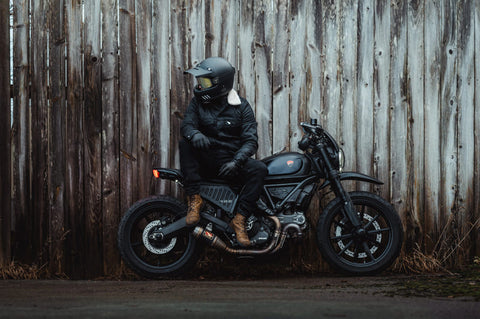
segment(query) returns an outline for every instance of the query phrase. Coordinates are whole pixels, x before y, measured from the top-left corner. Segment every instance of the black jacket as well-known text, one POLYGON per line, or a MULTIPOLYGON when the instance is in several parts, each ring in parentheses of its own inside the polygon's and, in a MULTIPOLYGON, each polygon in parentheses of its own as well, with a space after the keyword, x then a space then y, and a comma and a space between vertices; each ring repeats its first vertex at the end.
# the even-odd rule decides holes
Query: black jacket
POLYGON ((258 146, 257 125, 253 111, 246 99, 240 97, 241 105, 232 105, 228 104, 226 97, 216 104, 203 105, 194 97, 191 101, 185 113, 181 128, 181 132, 184 138, 189 142, 196 133, 201 132, 213 142, 212 149, 220 152, 224 151, 232 153, 234 159, 241 165, 258 150, 258 146))

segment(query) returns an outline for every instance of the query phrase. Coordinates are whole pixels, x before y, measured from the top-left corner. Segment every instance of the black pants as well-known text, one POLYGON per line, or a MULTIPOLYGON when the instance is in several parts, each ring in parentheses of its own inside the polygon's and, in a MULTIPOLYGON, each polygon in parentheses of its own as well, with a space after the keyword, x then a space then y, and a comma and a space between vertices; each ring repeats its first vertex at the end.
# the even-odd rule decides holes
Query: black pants
MULTIPOLYGON (((181 170, 184 177, 184 184, 187 195, 199 194, 200 188, 200 182, 205 178, 218 178, 218 172, 221 166, 233 159, 234 153, 218 149, 199 150, 191 146, 191 144, 182 139, 179 144, 181 170)), ((235 176, 228 177, 238 183, 242 183, 244 187, 239 199, 238 213, 248 217, 255 207, 263 186, 263 181, 268 172, 265 164, 260 161, 250 158, 244 163, 235 176)))

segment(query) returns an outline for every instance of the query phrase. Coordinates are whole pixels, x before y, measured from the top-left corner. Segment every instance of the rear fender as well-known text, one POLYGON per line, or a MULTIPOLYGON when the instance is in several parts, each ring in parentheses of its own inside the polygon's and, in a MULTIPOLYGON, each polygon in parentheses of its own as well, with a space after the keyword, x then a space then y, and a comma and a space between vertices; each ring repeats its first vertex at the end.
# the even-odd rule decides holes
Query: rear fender
POLYGON ((183 181, 184 179, 182 174, 180 170, 176 169, 164 168, 154 168, 153 171, 153 175, 157 178, 165 179, 167 180, 171 180, 180 184, 183 185, 183 181))
MULTIPOLYGON (((373 177, 363 174, 355 172, 344 172, 339 174, 340 180, 353 180, 357 181, 366 182, 379 185, 384 184, 383 182, 373 177)), ((330 185, 331 184, 329 180, 326 180, 319 188, 319 190, 323 189, 330 185)))

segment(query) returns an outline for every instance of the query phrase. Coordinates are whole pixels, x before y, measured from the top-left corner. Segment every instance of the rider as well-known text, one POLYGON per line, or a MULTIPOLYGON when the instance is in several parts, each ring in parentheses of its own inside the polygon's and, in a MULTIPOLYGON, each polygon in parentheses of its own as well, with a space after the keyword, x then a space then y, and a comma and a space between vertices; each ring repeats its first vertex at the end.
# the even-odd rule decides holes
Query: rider
POLYGON ((247 100, 239 96, 233 88, 235 69, 228 61, 219 57, 212 57, 206 59, 193 68, 184 72, 194 75, 198 84, 194 87, 194 95, 186 111, 181 127, 182 139, 179 144, 181 169, 184 176, 185 186, 188 202, 188 210, 185 222, 190 225, 197 224, 200 218, 199 212, 203 202, 199 194, 201 181, 203 176, 214 177, 218 176, 236 180, 245 185, 239 199, 238 210, 230 225, 235 231, 237 240, 241 246, 249 246, 250 242, 245 227, 245 222, 253 211, 263 186, 263 180, 267 173, 267 167, 263 162, 250 158, 258 149, 257 125, 253 111, 247 100))

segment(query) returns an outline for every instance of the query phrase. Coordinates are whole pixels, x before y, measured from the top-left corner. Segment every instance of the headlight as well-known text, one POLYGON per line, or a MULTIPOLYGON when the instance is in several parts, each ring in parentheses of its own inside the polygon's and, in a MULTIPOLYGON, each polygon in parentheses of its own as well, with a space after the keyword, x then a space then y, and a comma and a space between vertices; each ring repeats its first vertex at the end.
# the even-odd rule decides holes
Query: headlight
POLYGON ((339 172, 342 172, 345 164, 345 158, 344 153, 342 148, 340 148, 338 154, 339 170, 339 172))

